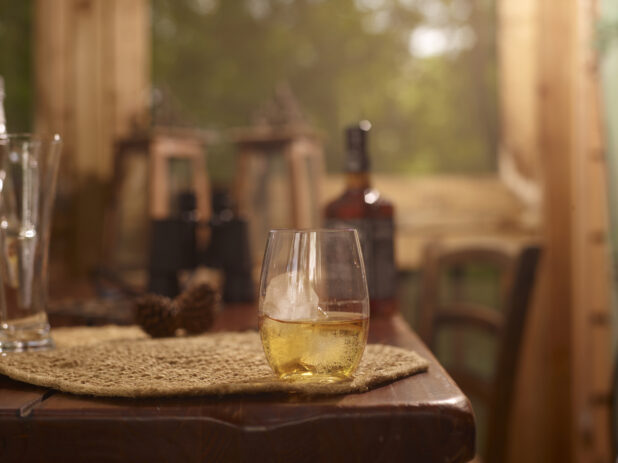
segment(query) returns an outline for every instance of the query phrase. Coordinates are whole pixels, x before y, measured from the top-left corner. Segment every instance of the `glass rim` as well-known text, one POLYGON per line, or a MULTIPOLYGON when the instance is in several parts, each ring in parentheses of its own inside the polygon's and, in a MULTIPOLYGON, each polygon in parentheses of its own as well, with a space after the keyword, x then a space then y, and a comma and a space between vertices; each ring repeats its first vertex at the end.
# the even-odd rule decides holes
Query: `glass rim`
POLYGON ((357 229, 350 227, 343 227, 341 228, 297 228, 299 229, 291 228, 278 228, 270 229, 269 234, 279 233, 283 234, 285 233, 289 234, 302 233, 326 233, 349 232, 357 232, 357 229))
POLYGON ((0 135, 0 144, 5 143, 12 140, 29 140, 33 142, 48 142, 52 144, 57 144, 62 143, 62 137, 57 133, 51 134, 27 132, 18 132, 14 133, 7 133, 0 135))

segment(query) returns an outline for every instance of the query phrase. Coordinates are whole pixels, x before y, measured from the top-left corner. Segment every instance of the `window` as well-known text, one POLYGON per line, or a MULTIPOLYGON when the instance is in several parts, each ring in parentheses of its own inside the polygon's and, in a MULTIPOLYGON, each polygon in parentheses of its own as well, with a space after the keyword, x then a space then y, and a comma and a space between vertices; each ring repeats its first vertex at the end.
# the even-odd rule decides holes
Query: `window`
MULTIPOLYGON (((203 0, 153 0, 153 83, 156 89, 155 96, 177 123, 218 130, 251 124, 251 116, 273 93, 275 86, 282 82, 289 84, 312 125, 324 132, 327 168, 330 172, 341 169, 342 127, 364 118, 371 119, 374 127, 371 144, 374 171, 414 175, 440 173, 474 173, 495 171, 497 128, 496 68, 494 3, 490 0, 253 0, 238 1, 203 0)), ((215 179, 231 175, 233 158, 225 149, 211 160, 211 174, 215 179)))

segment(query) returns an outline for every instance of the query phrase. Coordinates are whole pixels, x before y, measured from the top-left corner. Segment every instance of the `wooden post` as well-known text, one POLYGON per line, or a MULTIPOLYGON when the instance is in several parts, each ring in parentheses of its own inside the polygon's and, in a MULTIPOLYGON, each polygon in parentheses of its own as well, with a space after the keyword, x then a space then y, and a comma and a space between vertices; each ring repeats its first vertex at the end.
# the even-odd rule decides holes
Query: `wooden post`
POLYGON ((594 46, 595 0, 501 0, 499 4, 499 28, 503 135, 503 155, 523 182, 514 184, 538 188, 543 207, 545 252, 534 305, 528 325, 519 380, 509 461, 544 462, 583 462, 610 461, 608 408, 610 363, 609 350, 609 291, 605 167, 603 163, 594 46))
POLYGON ((98 263, 101 251, 103 210, 112 169, 114 140, 128 133, 135 122, 146 119, 150 72, 149 58, 150 54, 149 3, 145 0, 35 0, 34 10, 36 106, 36 128, 41 132, 59 132, 64 140, 63 158, 59 180, 59 195, 72 196, 71 224, 73 265, 78 270, 87 270, 98 263))
POLYGON ((585 463, 612 460, 611 449, 609 402, 611 398, 611 369, 610 340, 611 335, 610 314, 610 270, 608 236, 607 168, 603 154, 604 147, 601 118, 598 57, 595 45, 595 27, 597 16, 597 0, 591 0, 578 3, 574 90, 575 119, 572 130, 576 154, 573 158, 573 166, 575 195, 573 248, 574 252, 573 294, 575 307, 573 325, 574 348, 573 365, 573 405, 575 412, 575 461, 585 463))
POLYGON ((572 404, 573 386, 573 355, 575 347, 573 341, 573 323, 575 312, 572 288, 573 262, 573 205, 576 198, 573 183, 572 163, 576 153, 572 136, 574 109, 573 95, 575 75, 574 56, 576 52, 576 25, 577 4, 575 0, 542 0, 539 5, 539 75, 538 79, 539 117, 539 147, 545 174, 544 197, 545 275, 541 282, 546 286, 545 297, 540 306, 547 311, 546 339, 548 351, 547 390, 548 461, 574 463, 574 410, 572 404))

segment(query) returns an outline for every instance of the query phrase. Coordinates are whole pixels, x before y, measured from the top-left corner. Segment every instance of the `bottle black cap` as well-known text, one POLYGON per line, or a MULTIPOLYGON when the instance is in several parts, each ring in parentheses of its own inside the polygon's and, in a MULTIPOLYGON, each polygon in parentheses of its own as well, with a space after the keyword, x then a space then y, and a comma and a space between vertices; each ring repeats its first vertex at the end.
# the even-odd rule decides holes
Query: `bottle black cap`
POLYGON ((346 127, 346 148, 347 152, 346 159, 346 172, 367 172, 371 168, 367 151, 368 145, 368 133, 371 128, 371 122, 364 120, 356 124, 346 127))

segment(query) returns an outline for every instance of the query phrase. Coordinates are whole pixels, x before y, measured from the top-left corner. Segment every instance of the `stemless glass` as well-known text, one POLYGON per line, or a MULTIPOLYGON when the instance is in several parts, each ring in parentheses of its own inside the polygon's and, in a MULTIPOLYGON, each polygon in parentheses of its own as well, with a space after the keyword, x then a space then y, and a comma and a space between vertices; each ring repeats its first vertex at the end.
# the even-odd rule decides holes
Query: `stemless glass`
POLYGON ((359 364, 366 344, 369 324, 369 302, 365 271, 357 231, 352 229, 332 230, 271 230, 269 235, 262 267, 259 306, 259 329, 266 357, 272 369, 281 379, 326 382, 333 382, 349 379, 359 364))
POLYGON ((10 134, 0 139, 0 353, 53 347, 46 313, 48 248, 51 218, 61 146, 60 136, 45 138, 30 134, 10 134))

